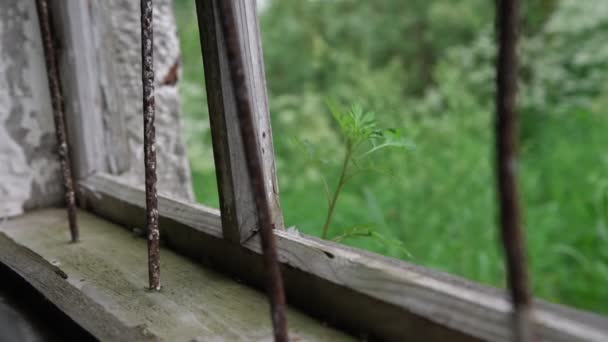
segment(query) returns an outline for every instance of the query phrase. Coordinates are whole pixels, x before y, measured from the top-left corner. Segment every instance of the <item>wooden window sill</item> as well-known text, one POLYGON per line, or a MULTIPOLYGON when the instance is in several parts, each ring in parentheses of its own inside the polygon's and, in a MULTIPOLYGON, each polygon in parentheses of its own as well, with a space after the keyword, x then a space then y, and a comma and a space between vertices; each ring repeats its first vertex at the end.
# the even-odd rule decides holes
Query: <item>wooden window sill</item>
MULTIPOLYGON (((182 341, 205 340, 245 340, 249 341, 272 340, 272 330, 267 299, 263 293, 198 264, 165 248, 161 256, 163 289, 159 294, 147 291, 146 241, 118 226, 84 211, 79 212, 82 242, 69 245, 66 212, 61 209, 48 209, 29 213, 0 225, 0 261, 18 274, 56 306, 87 331, 100 340, 153 340, 182 341)), ((291 336, 304 340, 325 341, 351 340, 349 336, 330 328, 294 309, 290 309, 288 315, 291 336)))
MULTIPOLYGON (((465 279, 397 260, 292 232, 274 230, 288 302, 310 315, 361 338, 399 341, 412 338, 425 341, 512 341, 511 308, 504 291, 474 283, 465 279)), ((216 270, 233 276, 252 286, 262 289, 264 282, 259 236, 256 234, 240 245, 224 238, 220 212, 202 205, 159 196, 161 238, 172 250, 202 262, 216 270)), ((81 200, 86 209, 125 227, 144 227, 144 192, 118 177, 105 174, 96 174, 80 182, 81 200)), ((608 341, 608 318, 541 301, 535 300, 535 328, 541 341, 608 341)))

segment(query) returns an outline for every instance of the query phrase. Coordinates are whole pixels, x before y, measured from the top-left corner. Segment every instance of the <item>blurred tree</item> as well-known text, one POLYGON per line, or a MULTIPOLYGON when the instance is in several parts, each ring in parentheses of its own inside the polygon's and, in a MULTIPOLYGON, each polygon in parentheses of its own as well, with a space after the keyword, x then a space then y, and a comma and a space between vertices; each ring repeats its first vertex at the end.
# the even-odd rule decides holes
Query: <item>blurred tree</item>
MULTIPOLYGON (((340 179, 341 130, 324 104, 328 98, 347 108, 356 105, 376 113, 379 127, 401 127, 403 135, 417 147, 410 152, 392 151, 372 160, 380 168, 394 172, 355 177, 341 193, 332 218, 332 236, 349 236, 343 227, 371 227, 388 241, 398 239, 419 264, 438 268, 493 285, 504 285, 503 263, 496 242, 493 159, 494 63, 494 0, 269 0, 260 14, 281 197, 286 222, 309 234, 321 235, 326 204, 323 177, 332 185, 340 179), (293 138, 309 141, 307 147, 324 156, 323 162, 311 164, 293 138)), ((608 45, 603 43, 608 32, 608 0, 530 0, 522 2, 522 19, 520 91, 521 121, 521 186, 525 204, 525 220, 535 294, 551 300, 605 312, 608 293, 600 284, 608 283, 608 158, 605 151, 608 144, 608 82, 608 45)), ((197 33, 191 0, 176 0, 184 58, 184 80, 180 88, 188 121, 189 147, 199 198, 209 204, 209 189, 215 187, 197 33)), ((349 238, 342 242, 395 257, 409 258, 402 248, 367 238, 349 238)))

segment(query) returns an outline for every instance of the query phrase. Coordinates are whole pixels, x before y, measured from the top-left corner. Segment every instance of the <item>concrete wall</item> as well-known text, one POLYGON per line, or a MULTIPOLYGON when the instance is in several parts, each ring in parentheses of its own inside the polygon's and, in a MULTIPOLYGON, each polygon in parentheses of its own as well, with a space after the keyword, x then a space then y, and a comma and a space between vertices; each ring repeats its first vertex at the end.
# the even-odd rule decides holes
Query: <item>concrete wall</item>
MULTIPOLYGON (((0 217, 17 215, 24 210, 61 204, 63 191, 56 151, 56 144, 44 61, 34 0, 0 1, 0 217)), ((157 140, 159 191, 164 194, 189 199, 193 198, 191 186, 190 172, 183 139, 176 83, 179 77, 179 47, 170 0, 156 0, 155 5, 155 48, 157 123, 157 140)), ((108 39, 111 50, 106 54, 115 68, 118 76, 118 94, 123 97, 122 111, 127 131, 127 141, 114 143, 127 143, 131 166, 123 175, 134 183, 143 184, 143 144, 141 106, 139 1, 127 0, 105 0, 105 6, 99 6, 108 13, 95 13, 111 20, 108 39)))
MULTIPOLYGON (((179 61, 180 53, 172 7, 172 0, 154 0, 154 53, 156 78, 157 144, 158 166, 158 185, 161 193, 170 194, 192 199, 191 180, 182 131, 176 82, 180 71, 179 61)), ((132 182, 143 184, 143 128, 141 91, 140 17, 139 1, 127 0, 111 0, 109 8, 112 14, 112 26, 116 29, 115 62, 118 68, 119 83, 126 96, 125 109, 129 145, 132 156, 131 168, 127 175, 132 182)))

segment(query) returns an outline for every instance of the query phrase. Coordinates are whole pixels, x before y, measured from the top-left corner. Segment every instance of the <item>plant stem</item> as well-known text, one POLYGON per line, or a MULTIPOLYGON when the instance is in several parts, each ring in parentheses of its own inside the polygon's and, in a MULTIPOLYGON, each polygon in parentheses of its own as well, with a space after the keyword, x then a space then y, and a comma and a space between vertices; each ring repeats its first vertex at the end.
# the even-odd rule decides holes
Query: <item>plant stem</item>
POLYGON ((328 210, 326 218, 323 229, 322 238, 327 240, 327 235, 328 231, 332 218, 335 207, 340 193, 343 187, 347 183, 346 174, 351 157, 352 153, 352 145, 348 142, 346 149, 344 159, 340 176, 337 186, 333 194, 333 197, 329 204, 328 210))

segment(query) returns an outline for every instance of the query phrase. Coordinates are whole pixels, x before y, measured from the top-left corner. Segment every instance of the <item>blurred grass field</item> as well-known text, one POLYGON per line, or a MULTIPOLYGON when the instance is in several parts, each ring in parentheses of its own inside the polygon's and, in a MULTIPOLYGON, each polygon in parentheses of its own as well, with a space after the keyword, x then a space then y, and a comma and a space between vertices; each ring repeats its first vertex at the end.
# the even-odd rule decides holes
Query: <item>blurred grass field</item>
MULTIPOLYGON (((493 162, 493 81, 492 2, 479 0, 425 1, 380 0, 372 2, 341 0, 332 1, 286 0, 269 2, 260 14, 281 200, 286 224, 309 234, 320 236, 327 208, 321 175, 335 185, 341 156, 341 136, 324 103, 327 98, 345 105, 358 104, 376 113, 379 123, 386 127, 399 127, 416 147, 413 151, 387 151, 379 162, 385 172, 365 173, 352 181, 341 196, 329 234, 334 237, 355 226, 370 226, 389 239, 400 241, 409 254, 394 244, 364 237, 346 239, 344 243, 455 274, 494 286, 505 286, 504 268, 497 236, 493 162), (295 136, 317 147, 328 163, 321 166, 310 163, 293 142, 295 136)), ((520 183, 530 271, 535 295, 550 301, 608 314, 608 81, 608 45, 608 5, 602 0, 539 0, 524 7, 522 36, 520 183)), ((195 192, 199 201, 216 207, 218 203, 196 18, 193 1, 174 0, 182 52, 183 71, 180 92, 195 192)))

